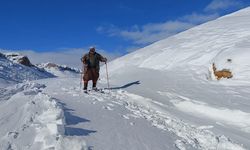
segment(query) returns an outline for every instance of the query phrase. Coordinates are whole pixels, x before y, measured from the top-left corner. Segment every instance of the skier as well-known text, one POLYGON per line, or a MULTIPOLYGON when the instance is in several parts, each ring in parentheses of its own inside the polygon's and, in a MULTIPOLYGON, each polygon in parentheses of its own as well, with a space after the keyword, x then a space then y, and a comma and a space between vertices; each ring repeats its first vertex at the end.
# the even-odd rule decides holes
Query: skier
POLYGON ((84 66, 84 74, 83 78, 84 84, 84 92, 87 92, 88 82, 90 80, 92 80, 92 88, 93 90, 97 90, 97 86, 96 88, 98 77, 99 79, 100 62, 107 62, 107 58, 104 57, 95 51, 95 47, 90 47, 89 52, 90 53, 85 54, 81 59, 82 62, 84 66))

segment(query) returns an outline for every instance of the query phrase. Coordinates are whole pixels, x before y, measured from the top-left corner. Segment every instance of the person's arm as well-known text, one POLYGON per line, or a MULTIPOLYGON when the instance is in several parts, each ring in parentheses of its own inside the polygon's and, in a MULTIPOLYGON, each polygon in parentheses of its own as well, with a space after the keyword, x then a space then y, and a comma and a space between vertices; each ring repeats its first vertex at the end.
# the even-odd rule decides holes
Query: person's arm
POLYGON ((87 64, 87 56, 85 54, 81 59, 81 60, 83 64, 87 64))
POLYGON ((99 61, 107 63, 105 62, 107 62, 107 58, 103 57, 102 55, 98 54, 99 58, 98 57, 99 61))

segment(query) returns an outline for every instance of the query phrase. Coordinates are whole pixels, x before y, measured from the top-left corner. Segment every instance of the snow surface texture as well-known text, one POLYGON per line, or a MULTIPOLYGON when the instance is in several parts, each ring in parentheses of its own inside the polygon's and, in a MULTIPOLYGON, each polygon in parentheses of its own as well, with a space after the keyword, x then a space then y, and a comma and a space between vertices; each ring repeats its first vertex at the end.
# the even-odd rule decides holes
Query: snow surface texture
POLYGON ((230 69, 233 74, 233 80, 250 80, 250 68, 249 70, 250 63, 249 59, 250 53, 250 24, 249 20, 250 16, 250 7, 237 12, 220 18, 196 27, 166 39, 162 40, 142 49, 136 51, 114 61, 110 65, 110 72, 115 73, 123 68, 127 68, 133 66, 158 70, 169 70, 178 68, 179 70, 190 71, 199 75, 203 80, 205 76, 210 76, 208 71, 214 62, 218 70, 225 69, 230 69))
MULTIPOLYGON (((250 39, 250 7, 218 19, 193 28, 177 35, 155 43, 149 46, 131 53, 108 64, 110 78, 110 82, 115 85, 124 85, 112 89, 122 89, 129 86, 126 90, 140 96, 144 97, 140 103, 144 102, 146 98, 152 99, 155 104, 149 107, 161 112, 165 112, 171 116, 178 118, 188 124, 208 127, 214 134, 229 137, 231 141, 242 144, 250 150, 250 134, 249 130, 250 108, 250 61, 248 60, 250 56, 250 47, 249 43, 250 39), (233 79, 223 79, 219 81, 215 80, 212 71, 212 63, 215 63, 218 70, 227 69, 231 70, 233 74, 233 79), (136 80, 141 83, 138 86, 136 80)), ((209 137, 207 141, 199 134, 199 137, 192 133, 186 137, 196 137, 190 143, 185 138, 185 132, 175 134, 185 139, 178 140, 176 145, 183 145, 183 147, 189 147, 184 144, 198 143, 199 147, 193 146, 194 148, 207 149, 215 149, 213 140, 209 137)), ((238 149, 226 144, 227 146, 218 149, 238 149)), ((105 77, 104 67, 101 77, 105 77)), ((106 82, 106 78, 102 78, 102 83, 106 82)))
POLYGON ((5 57, 11 61, 15 63, 19 63, 18 60, 19 60, 24 57, 26 57, 18 53, 4 53, 5 57))
POLYGON ((13 150, 30 149, 34 150, 43 149, 53 149, 57 150, 70 149, 77 149, 81 150, 86 149, 86 145, 84 141, 79 138, 69 137, 65 136, 65 122, 64 111, 61 106, 57 101, 57 100, 41 92, 43 88, 44 90, 45 85, 35 83, 31 83, 27 82, 29 83, 24 83, 15 85, 14 87, 10 87, 1 93, 0 118, 0 129, 0 149, 5 150, 13 150))
MULTIPOLYGON (((79 73, 77 77, 64 75, 60 77, 38 80, 33 83, 24 83, 0 89, 1 94, 0 101, 0 143, 1 149, 57 149, 76 150, 80 149, 97 150, 166 150, 191 150, 195 149, 214 150, 235 150, 250 149, 250 77, 250 64, 247 59, 250 55, 248 40, 250 36, 250 7, 240 11, 207 23, 134 52, 108 64, 111 88, 103 90, 103 93, 91 91, 87 94, 83 93, 82 88, 79 84, 79 73), (229 69, 233 72, 233 79, 214 80, 211 68, 214 62, 218 70, 229 69)), ((98 84, 99 87, 106 87, 106 75, 105 68, 101 68, 103 77, 98 84)), ((13 66, 7 69, 18 69, 13 66)))
POLYGON ((123 150, 130 149, 134 150, 153 149, 157 150, 166 149, 201 149, 238 150, 245 149, 245 146, 222 134, 217 133, 217 134, 210 130, 215 127, 209 123, 200 125, 187 122, 173 115, 171 111, 172 107, 160 102, 156 99, 152 99, 147 97, 135 94, 122 89, 106 90, 102 93, 91 91, 87 94, 83 93, 79 88, 78 81, 74 78, 69 78, 69 80, 65 80, 65 78, 56 78, 37 81, 46 84, 45 92, 57 97, 69 110, 73 109, 77 116, 71 114, 66 116, 66 119, 69 125, 65 131, 70 135, 82 135, 92 149, 119 149, 123 150), (62 88, 54 88, 57 86, 62 88))
POLYGON ((52 63, 41 63, 43 64, 38 64, 37 66, 42 69, 44 69, 48 72, 49 72, 58 77, 74 77, 78 76, 78 73, 79 75, 81 71, 80 70, 76 68, 72 68, 65 65, 60 65, 52 63))
POLYGON ((44 70, 40 69, 36 67, 29 67, 19 64, 16 62, 10 60, 5 57, 0 57, 0 88, 3 87, 4 87, 10 84, 20 83, 26 80, 34 80, 51 77, 53 77, 55 76, 49 73, 44 70))

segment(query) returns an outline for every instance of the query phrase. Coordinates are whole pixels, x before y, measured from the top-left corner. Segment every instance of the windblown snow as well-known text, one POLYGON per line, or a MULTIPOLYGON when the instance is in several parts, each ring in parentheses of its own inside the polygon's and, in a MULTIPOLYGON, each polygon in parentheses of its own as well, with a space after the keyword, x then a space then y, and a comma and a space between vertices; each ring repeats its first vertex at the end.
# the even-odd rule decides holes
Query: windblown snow
MULTIPOLYGON (((95 150, 177 150, 201 149, 206 150, 239 150, 250 149, 250 63, 248 59, 250 55, 250 7, 196 27, 174 36, 163 40, 108 63, 108 67, 111 85, 110 89, 104 89, 100 92, 91 91, 87 94, 83 93, 79 75, 77 71, 66 71, 60 68, 60 64, 50 68, 47 63, 39 66, 59 77, 42 79, 44 76, 36 75, 33 71, 0 56, 0 74, 1 84, 6 82, 4 87, 0 89, 0 150, 37 149, 76 150, 82 149, 95 150), (218 70, 231 70, 233 78, 217 80, 214 75, 213 62, 218 70), (25 80, 32 72, 34 76, 30 79, 40 79, 40 80, 20 82, 25 80), (13 80, 17 80, 18 84, 7 86, 13 80), (16 71, 21 72, 16 75, 16 71)), ((102 88, 106 87, 106 68, 102 67, 98 86, 102 88)))

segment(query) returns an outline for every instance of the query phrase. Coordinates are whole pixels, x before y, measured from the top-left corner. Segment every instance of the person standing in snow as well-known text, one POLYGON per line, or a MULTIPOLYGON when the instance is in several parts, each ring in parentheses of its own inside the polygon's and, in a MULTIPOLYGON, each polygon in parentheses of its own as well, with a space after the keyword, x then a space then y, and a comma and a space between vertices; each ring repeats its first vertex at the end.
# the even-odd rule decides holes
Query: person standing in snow
POLYGON ((88 82, 88 81, 92 80, 92 88, 93 90, 97 90, 97 87, 96 87, 99 76, 100 65, 100 61, 105 63, 107 62, 107 58, 104 57, 95 51, 95 47, 91 47, 89 51, 89 53, 85 54, 81 59, 82 62, 84 66, 84 73, 83 77, 84 85, 84 91, 87 92, 88 82))

